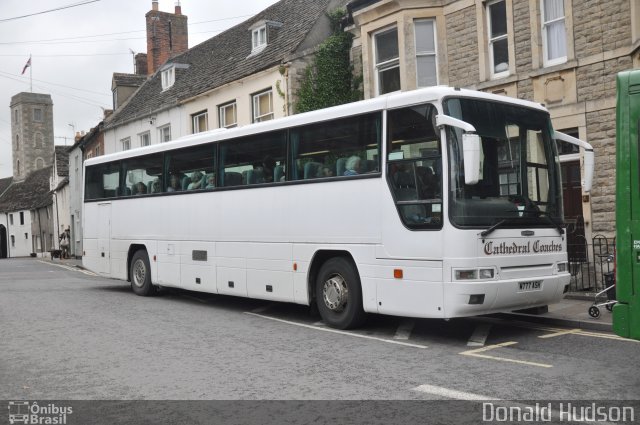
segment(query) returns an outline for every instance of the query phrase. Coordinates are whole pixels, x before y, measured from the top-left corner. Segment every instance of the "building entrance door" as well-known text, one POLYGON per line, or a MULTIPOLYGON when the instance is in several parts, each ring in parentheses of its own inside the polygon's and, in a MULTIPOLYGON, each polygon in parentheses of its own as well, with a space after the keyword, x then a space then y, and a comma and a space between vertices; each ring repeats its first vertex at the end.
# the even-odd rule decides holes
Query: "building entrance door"
POLYGON ((580 161, 571 161, 561 163, 562 176, 564 217, 567 224, 567 235, 568 253, 569 261, 586 261, 586 254, 584 220, 582 206, 582 195, 580 165, 580 161))
POLYGON ((0 225, 0 259, 2 259, 7 258, 8 254, 7 239, 7 234, 6 229, 4 225, 0 225))

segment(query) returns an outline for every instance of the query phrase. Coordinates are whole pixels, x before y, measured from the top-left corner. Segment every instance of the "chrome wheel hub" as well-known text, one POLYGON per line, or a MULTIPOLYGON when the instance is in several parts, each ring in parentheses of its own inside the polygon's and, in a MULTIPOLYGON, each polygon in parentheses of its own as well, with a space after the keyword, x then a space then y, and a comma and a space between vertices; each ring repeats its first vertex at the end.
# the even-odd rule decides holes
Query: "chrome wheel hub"
POLYGON ((146 278, 146 268, 143 260, 138 260, 134 263, 133 267, 132 280, 134 284, 138 287, 142 287, 144 285, 146 278))
POLYGON ((347 304, 348 296, 348 287, 344 278, 340 275, 334 275, 323 283, 323 297, 326 307, 330 310, 336 312, 341 312, 347 304))

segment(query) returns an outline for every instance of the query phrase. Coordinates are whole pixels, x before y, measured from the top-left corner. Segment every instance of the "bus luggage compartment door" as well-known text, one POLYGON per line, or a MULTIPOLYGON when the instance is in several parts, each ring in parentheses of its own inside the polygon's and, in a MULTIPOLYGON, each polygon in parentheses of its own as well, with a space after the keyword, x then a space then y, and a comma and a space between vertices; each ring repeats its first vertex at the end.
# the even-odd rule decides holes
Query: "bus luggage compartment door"
POLYGON ((98 224, 98 249, 97 253, 98 259, 98 272, 103 275, 110 275, 110 248, 111 226, 111 203, 106 203, 102 204, 99 204, 98 215, 99 219, 98 224))

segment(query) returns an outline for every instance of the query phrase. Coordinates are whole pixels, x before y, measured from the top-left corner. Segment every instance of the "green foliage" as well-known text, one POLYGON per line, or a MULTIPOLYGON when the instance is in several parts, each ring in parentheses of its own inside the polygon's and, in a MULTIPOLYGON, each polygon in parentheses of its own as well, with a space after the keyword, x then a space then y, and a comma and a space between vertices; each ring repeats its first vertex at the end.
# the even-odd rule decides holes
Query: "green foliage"
POLYGON ((359 87, 359 81, 353 77, 353 68, 350 62, 349 54, 352 41, 352 34, 342 31, 340 23, 345 14, 344 9, 338 9, 327 14, 330 21, 333 33, 319 47, 313 62, 306 68, 301 85, 297 95, 296 112, 303 112, 325 108, 358 100, 362 97, 359 87))

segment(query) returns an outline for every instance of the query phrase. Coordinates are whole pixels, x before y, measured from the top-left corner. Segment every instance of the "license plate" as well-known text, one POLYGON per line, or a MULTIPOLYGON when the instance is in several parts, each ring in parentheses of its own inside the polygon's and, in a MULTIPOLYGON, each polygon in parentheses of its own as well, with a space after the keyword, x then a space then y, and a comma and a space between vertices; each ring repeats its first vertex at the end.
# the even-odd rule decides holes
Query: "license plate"
POLYGON ((519 290, 522 291, 532 291, 541 290, 542 283, 541 279, 536 281, 519 282, 519 290))

